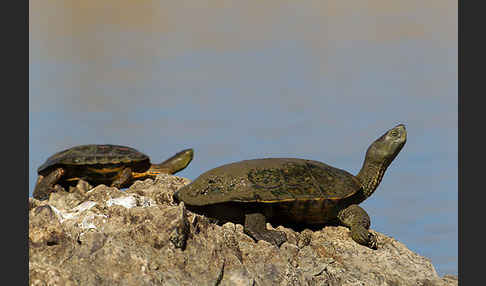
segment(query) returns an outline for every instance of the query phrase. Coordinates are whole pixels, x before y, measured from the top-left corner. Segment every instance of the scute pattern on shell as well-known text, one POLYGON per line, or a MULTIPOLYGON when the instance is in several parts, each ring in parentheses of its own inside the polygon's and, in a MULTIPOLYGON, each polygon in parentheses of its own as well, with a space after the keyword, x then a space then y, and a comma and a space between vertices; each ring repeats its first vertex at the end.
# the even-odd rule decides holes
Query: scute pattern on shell
POLYGON ((212 176, 208 177, 204 188, 201 188, 199 192, 193 194, 196 195, 207 195, 222 194, 231 193, 238 183, 242 183, 240 179, 236 177, 228 176, 224 177, 218 176, 212 176))
POLYGON ((316 183, 320 188, 321 192, 330 198, 336 198, 345 197, 349 194, 349 190, 353 190, 357 191, 357 187, 359 183, 355 177, 344 171, 336 168, 325 165, 323 166, 318 166, 311 164, 306 164, 310 172, 316 183))
POLYGON ((38 174, 48 168, 58 164, 67 165, 76 165, 113 164, 136 162, 145 160, 149 160, 148 156, 133 148, 123 146, 106 144, 104 145, 99 145, 92 144, 88 145, 82 145, 74 147, 58 152, 47 159, 45 163, 38 168, 38 174))
POLYGON ((260 189, 260 188, 267 189, 272 189, 281 188, 283 185, 283 178, 280 170, 276 168, 270 168, 268 169, 250 169, 248 172, 248 180, 252 183, 255 188, 260 189))
POLYGON ((235 201, 244 202, 278 202, 308 199, 341 199, 352 195, 360 189, 360 184, 352 175, 345 171, 332 167, 320 162, 300 159, 278 158, 268 158, 243 161, 222 166, 211 170, 203 174, 189 185, 179 190, 178 197, 189 204, 204 205, 235 201))

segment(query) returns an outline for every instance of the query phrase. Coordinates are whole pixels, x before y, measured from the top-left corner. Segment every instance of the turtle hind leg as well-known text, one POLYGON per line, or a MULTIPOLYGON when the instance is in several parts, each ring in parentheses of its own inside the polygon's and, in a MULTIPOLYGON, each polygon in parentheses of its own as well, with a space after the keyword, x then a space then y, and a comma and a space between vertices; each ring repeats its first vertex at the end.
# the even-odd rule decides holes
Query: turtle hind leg
POLYGON ((127 167, 120 171, 120 172, 116 179, 112 182, 111 186, 114 187, 119 188, 117 189, 124 187, 128 185, 128 183, 132 181, 132 172, 131 168, 127 167))
POLYGON ((192 161, 194 152, 193 149, 186 149, 177 153, 165 161, 159 164, 153 164, 151 168, 153 171, 157 171, 163 173, 174 174, 186 168, 191 161, 192 161))
POLYGON ((285 232, 274 230, 268 230, 266 227, 266 219, 264 215, 260 213, 245 214, 244 232, 256 240, 264 240, 275 245, 279 247, 283 243, 287 240, 285 232))
POLYGON ((59 168, 54 170, 46 176, 39 175, 36 185, 33 192, 33 197, 36 199, 41 200, 45 200, 49 198, 49 194, 55 191, 56 189, 54 185, 56 184, 65 173, 65 171, 63 168, 59 168))
POLYGON ((350 229, 352 239, 358 243, 373 249, 377 249, 377 241, 375 235, 369 232, 370 223, 370 219, 368 215, 364 209, 357 205, 353 204, 344 209, 339 212, 338 217, 339 221, 345 226, 349 227, 350 229))

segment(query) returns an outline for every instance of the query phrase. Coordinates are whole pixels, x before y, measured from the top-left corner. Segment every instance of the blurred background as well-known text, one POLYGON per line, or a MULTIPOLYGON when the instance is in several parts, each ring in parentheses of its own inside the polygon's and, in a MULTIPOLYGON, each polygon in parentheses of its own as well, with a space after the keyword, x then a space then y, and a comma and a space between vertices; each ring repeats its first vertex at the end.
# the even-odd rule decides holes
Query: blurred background
POLYGON ((29 196, 31 196, 37 176, 36 169, 53 153, 79 144, 106 143, 132 146, 148 155, 157 163, 186 148, 194 148, 196 156, 188 168, 177 174, 192 180, 209 169, 238 160, 268 157, 293 157, 317 160, 356 174, 361 167, 367 147, 387 130, 399 123, 407 124, 408 142, 390 167, 377 191, 362 205, 371 216, 373 229, 401 241, 414 251, 431 259, 439 275, 457 274, 458 247, 457 196, 458 185, 457 136, 458 48, 457 1, 447 0, 417 1, 354 0, 350 1, 307 0, 301 1, 201 1, 49 0, 30 2, 29 127, 29 196))

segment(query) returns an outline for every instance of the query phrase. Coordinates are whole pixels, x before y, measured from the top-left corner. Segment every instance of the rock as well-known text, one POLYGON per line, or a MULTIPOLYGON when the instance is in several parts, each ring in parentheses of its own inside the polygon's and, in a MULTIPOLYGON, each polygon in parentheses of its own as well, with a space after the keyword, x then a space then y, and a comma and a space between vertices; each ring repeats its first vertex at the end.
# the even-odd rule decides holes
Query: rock
POLYGON ((299 232, 280 226, 275 228, 286 233, 288 240, 278 248, 264 241, 255 242, 243 232, 243 227, 238 224, 228 223, 221 225, 214 224, 211 219, 187 211, 182 203, 176 206, 172 199, 173 192, 191 181, 184 178, 168 175, 160 175, 154 180, 138 181, 125 191, 102 185, 92 188, 82 182, 68 191, 51 192, 48 200, 40 201, 29 197, 29 275, 30 285, 458 285, 458 276, 448 275, 439 277, 429 259, 412 252, 403 244, 381 233, 373 232, 378 238, 378 250, 373 250, 355 243, 351 238, 347 228, 339 226, 327 226, 319 231, 306 230, 299 232))

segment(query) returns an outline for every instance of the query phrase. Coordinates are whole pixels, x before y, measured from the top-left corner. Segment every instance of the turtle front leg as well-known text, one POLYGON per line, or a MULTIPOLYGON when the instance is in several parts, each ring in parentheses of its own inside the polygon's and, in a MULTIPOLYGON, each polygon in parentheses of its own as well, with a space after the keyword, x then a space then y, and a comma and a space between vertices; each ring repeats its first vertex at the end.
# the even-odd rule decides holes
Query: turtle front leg
POLYGON ((128 184, 132 179, 132 172, 131 168, 127 167, 120 171, 120 172, 117 178, 112 182, 111 186, 113 187, 120 188, 128 184))
POLYGON ((260 213, 253 213, 251 214, 246 214, 245 217, 244 228, 244 232, 250 236, 257 241, 260 240, 264 240, 277 246, 278 247, 287 240, 285 232, 273 230, 268 230, 266 227, 266 219, 264 215, 260 213))
POLYGON ((373 249, 377 249, 377 241, 375 235, 374 235, 368 231, 370 224, 370 220, 369 216, 364 209, 357 205, 353 204, 344 209, 339 212, 338 218, 343 225, 350 228, 351 236, 353 240, 362 245, 369 247, 373 249))
POLYGON ((55 187, 54 186, 60 179, 65 173, 65 170, 61 168, 57 168, 59 169, 56 169, 50 173, 45 177, 41 175, 38 176, 38 179, 35 187, 33 193, 33 197, 36 199, 40 200, 44 200, 48 199, 50 193, 54 192, 55 191, 55 187))

